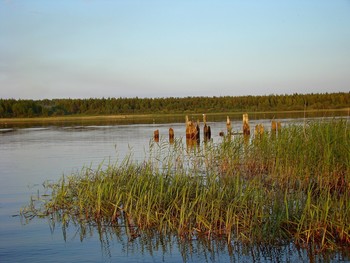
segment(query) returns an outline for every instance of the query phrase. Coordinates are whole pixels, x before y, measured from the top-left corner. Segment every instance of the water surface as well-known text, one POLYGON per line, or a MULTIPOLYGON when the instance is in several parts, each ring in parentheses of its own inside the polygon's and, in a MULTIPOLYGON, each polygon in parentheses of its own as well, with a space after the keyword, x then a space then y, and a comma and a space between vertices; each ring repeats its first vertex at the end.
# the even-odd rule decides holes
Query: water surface
MULTIPOLYGON (((4 128, 0 130, 0 262, 177 262, 181 261, 196 262, 275 262, 279 261, 283 262, 310 261, 321 258, 307 250, 299 250, 292 244, 288 244, 278 247, 266 247, 262 246, 246 247, 238 243, 233 243, 229 246, 224 242, 220 242, 197 240, 186 242, 180 240, 175 236, 144 235, 130 242, 125 234, 125 229, 110 229, 106 226, 89 226, 86 233, 82 235, 80 227, 71 224, 66 230, 58 223, 53 227, 49 220, 36 218, 28 223, 24 222, 18 215, 21 208, 27 204, 31 195, 43 190, 42 183, 49 181, 56 181, 64 174, 69 174, 79 171, 84 167, 90 167, 94 169, 100 165, 104 166, 121 160, 132 152, 132 158, 137 161, 141 161, 145 158, 154 130, 159 129, 161 138, 166 140, 168 135, 168 128, 173 127, 177 138, 185 138, 184 123, 114 125, 97 123, 97 125, 73 125, 21 127, 4 128)), ((219 132, 226 130, 226 123, 222 122, 208 122, 212 129, 213 143, 220 142, 219 132)), ((339 253, 334 255, 330 255, 326 260, 333 261, 350 260, 339 253)), ((251 120, 251 127, 258 123, 263 123, 268 130, 270 126, 270 119, 251 120)), ((232 121, 233 131, 241 131, 241 121, 232 121)), ((283 126, 293 122, 303 122, 303 119, 282 119, 283 126)))

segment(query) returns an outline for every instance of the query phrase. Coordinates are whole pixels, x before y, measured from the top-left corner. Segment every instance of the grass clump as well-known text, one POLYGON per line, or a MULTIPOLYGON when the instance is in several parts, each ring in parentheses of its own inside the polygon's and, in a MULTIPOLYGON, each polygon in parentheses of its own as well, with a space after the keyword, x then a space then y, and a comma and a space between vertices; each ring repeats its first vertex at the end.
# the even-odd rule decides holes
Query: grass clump
POLYGON ((129 155, 121 164, 110 165, 105 169, 84 169, 81 173, 63 177, 59 182, 50 185, 51 197, 40 209, 41 213, 58 216, 64 223, 70 220, 78 221, 84 224, 104 222, 113 226, 127 225, 131 239, 137 237, 141 231, 155 230, 160 233, 176 233, 185 240, 197 237, 227 239, 227 243, 236 240, 246 243, 265 243, 270 244, 295 242, 303 247, 313 243, 321 250, 335 250, 342 246, 350 247, 350 138, 348 122, 341 120, 334 120, 329 122, 311 122, 305 125, 293 125, 286 127, 276 136, 266 133, 260 138, 253 139, 249 142, 242 137, 227 138, 218 144, 208 143, 187 152, 181 140, 176 140, 173 145, 165 143, 151 144, 149 155, 142 163, 133 162, 129 155))

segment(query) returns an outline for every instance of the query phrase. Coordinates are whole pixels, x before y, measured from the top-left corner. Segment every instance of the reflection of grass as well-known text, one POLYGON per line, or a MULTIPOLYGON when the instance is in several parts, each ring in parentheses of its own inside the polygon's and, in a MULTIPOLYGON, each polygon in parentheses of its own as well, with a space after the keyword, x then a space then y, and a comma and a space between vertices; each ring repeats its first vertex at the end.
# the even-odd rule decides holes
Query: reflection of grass
MULTIPOLYGON (((136 238, 141 231, 155 230, 161 233, 176 232, 182 239, 190 239, 194 236, 209 238, 224 238, 228 241, 238 240, 244 243, 285 243, 293 240, 300 245, 315 244, 320 249, 337 249, 341 246, 350 247, 350 135, 348 122, 340 120, 328 122, 313 122, 303 126, 292 125, 283 129, 277 136, 265 134, 259 139, 248 142, 241 137, 233 139, 224 139, 222 143, 216 145, 209 143, 197 148, 186 150, 181 141, 177 141, 172 145, 165 143, 151 144, 148 158, 142 163, 134 163, 129 156, 120 165, 110 165, 105 169, 100 168, 96 170, 85 169, 79 174, 63 177, 58 183, 50 185, 52 192, 51 200, 47 201, 40 210, 42 214, 58 216, 64 225, 70 220, 86 223, 103 221, 116 226, 122 221, 128 225, 130 238, 136 238)), ((30 211, 35 213, 35 208, 31 206, 30 211)), ((23 215, 29 214, 27 207, 23 215)))

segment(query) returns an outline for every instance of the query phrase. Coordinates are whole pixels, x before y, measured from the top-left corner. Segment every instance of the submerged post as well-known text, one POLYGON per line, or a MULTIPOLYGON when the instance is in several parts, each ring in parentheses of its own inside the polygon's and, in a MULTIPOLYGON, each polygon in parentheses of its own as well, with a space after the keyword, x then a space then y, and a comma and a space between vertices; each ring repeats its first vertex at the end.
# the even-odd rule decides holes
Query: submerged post
POLYGON ((231 122, 229 116, 227 116, 226 127, 227 125, 227 134, 229 137, 232 133, 232 129, 231 122))
POLYGON ((197 137, 197 125, 198 127, 199 128, 198 124, 196 125, 191 121, 189 119, 187 115, 186 117, 186 138, 189 139, 196 139, 197 137))
POLYGON ((173 128, 169 128, 169 142, 170 144, 174 143, 174 132, 173 128))
POLYGON ((250 130, 249 123, 248 114, 246 113, 244 114, 243 115, 243 135, 245 136, 249 136, 250 134, 250 130))
POLYGON ((205 123, 203 130, 204 136, 204 141, 207 141, 211 139, 211 129, 209 125, 208 127, 205 123))
POLYGON ((191 127, 192 123, 193 122, 189 121, 188 115, 186 115, 186 122, 185 120, 186 128, 186 139, 190 139, 191 137, 191 127))
POLYGON ((199 144, 200 140, 200 134, 199 121, 196 123, 192 122, 194 121, 189 120, 188 116, 186 116, 186 142, 188 146, 192 146, 196 144, 199 144))
POLYGON ((195 137, 198 142, 200 142, 200 123, 198 119, 197 122, 195 130, 195 137))
POLYGON ((158 129, 154 131, 154 140, 155 142, 159 142, 159 130, 158 129))
POLYGON ((206 121, 206 116, 207 115, 203 114, 203 118, 204 128, 203 127, 204 140, 205 142, 211 139, 211 130, 210 126, 207 126, 206 121))
POLYGON ((277 121, 273 120, 271 122, 271 133, 272 135, 276 135, 277 133, 279 134, 281 130, 281 123, 280 121, 276 122, 277 121))
POLYGON ((277 130, 277 124, 275 120, 272 120, 271 123, 271 132, 275 134, 276 134, 277 130))

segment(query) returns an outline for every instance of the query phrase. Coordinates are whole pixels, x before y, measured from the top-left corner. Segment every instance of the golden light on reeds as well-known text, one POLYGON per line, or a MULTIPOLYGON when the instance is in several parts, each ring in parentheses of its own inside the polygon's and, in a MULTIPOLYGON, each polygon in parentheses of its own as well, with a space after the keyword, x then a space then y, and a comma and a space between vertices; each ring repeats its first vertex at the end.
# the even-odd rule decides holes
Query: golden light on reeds
POLYGON ((160 234, 172 232, 185 239, 191 239, 194 235, 208 239, 225 238, 229 243, 233 239, 245 242, 273 244, 292 241, 302 246, 315 245, 321 250, 333 250, 342 247, 350 248, 350 131, 348 122, 340 120, 329 121, 309 123, 306 127, 291 125, 280 130, 278 136, 273 139, 269 136, 262 136, 258 143, 244 144, 244 136, 237 136, 232 140, 225 140, 217 144, 211 143, 202 145, 197 152, 186 153, 181 140, 176 139, 171 148, 167 143, 159 142, 161 153, 153 155, 142 163, 135 163, 128 156, 120 165, 110 165, 105 169, 100 168, 94 171, 87 169, 78 174, 63 177, 59 183, 49 185, 52 195, 38 211, 32 205, 21 211, 24 217, 39 213, 45 215, 60 214, 60 218, 84 222, 107 222, 111 225, 115 225, 124 218, 130 227, 130 237, 136 238, 140 232, 155 228, 160 234))

